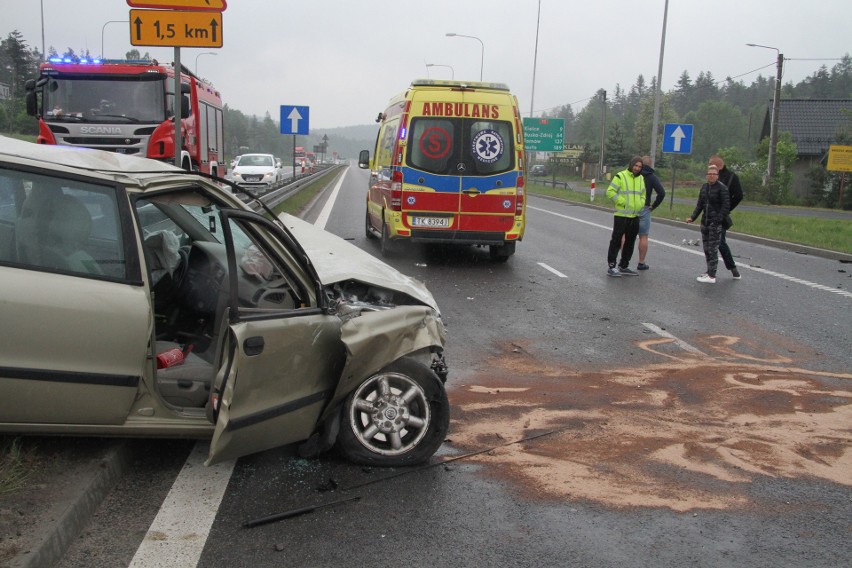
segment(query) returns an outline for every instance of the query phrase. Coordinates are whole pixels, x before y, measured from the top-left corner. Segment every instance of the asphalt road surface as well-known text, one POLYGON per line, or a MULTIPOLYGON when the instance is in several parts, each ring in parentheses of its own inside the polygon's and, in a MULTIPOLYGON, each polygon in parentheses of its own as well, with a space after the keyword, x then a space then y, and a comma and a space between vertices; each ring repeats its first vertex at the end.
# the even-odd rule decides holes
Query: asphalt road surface
MULTIPOLYGON (((381 470, 353 466, 332 455, 308 462, 286 448, 249 456, 216 471, 197 465, 205 449, 190 442, 151 441, 134 445, 135 463, 60 566, 191 566, 214 567, 315 566, 672 566, 847 566, 852 553, 852 265, 730 239, 743 279, 735 282, 721 266, 716 285, 699 284, 694 278, 705 270, 701 248, 683 243, 700 237, 694 227, 653 224, 648 270, 633 278, 607 278, 605 258, 612 220, 611 213, 531 196, 526 237, 508 263, 491 263, 486 249, 412 248, 388 260, 398 269, 425 282, 438 300, 448 328, 449 394, 453 416, 448 439, 432 463, 420 468, 381 470), (244 523, 271 515, 317 505, 324 506, 302 515, 249 528, 244 523), (181 520, 208 518, 207 528, 173 529, 181 520)), ((352 167, 306 216, 378 256, 379 244, 366 238, 363 223, 367 173, 352 167)))

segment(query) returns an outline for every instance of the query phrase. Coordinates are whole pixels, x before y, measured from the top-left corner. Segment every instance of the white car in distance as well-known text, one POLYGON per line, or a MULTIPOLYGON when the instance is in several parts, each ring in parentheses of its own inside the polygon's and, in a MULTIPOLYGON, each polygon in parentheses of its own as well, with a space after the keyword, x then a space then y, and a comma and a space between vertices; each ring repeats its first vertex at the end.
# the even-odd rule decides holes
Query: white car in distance
POLYGON ((232 180, 240 186, 267 191, 274 188, 280 181, 280 168, 276 166, 276 158, 271 154, 261 154, 243 154, 234 167, 232 173, 232 180))

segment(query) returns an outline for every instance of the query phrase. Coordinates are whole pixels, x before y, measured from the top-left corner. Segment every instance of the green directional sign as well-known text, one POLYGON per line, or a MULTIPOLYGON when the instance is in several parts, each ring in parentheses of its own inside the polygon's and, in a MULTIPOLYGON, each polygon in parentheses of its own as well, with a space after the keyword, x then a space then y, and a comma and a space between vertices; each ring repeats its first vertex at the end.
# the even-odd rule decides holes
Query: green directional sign
POLYGON ((560 118, 524 118, 523 123, 525 151, 563 152, 564 148, 564 119, 560 118))

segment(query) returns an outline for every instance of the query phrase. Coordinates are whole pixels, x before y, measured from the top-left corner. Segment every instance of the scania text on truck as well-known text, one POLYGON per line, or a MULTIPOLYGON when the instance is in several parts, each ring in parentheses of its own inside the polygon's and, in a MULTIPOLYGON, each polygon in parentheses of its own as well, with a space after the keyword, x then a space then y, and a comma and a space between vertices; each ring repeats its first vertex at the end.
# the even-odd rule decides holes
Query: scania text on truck
MULTIPOLYGON (((27 83, 27 112, 39 120, 38 143, 86 147, 174 162, 174 106, 175 102, 174 81, 175 69, 170 65, 160 65, 156 61, 76 60, 52 59, 40 66, 39 79, 27 83)), ((183 149, 180 155, 182 168, 221 176, 225 175, 223 107, 220 93, 208 82, 199 78, 182 66, 180 95, 183 149)))
POLYGON ((503 83, 426 80, 413 80, 409 89, 392 99, 388 107, 377 119, 380 125, 372 161, 367 150, 360 152, 359 167, 372 170, 367 199, 366 236, 380 238, 382 254, 390 254, 403 242, 464 244, 488 246, 491 259, 505 262, 515 251, 516 243, 523 238, 525 227, 524 154, 522 125, 517 99, 503 83))

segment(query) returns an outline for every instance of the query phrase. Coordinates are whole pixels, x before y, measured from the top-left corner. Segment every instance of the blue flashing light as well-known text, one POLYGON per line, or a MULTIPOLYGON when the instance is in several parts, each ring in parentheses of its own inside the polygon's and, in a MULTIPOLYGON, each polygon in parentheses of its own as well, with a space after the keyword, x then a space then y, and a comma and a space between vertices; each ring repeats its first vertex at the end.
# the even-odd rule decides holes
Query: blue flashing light
POLYGON ((62 59, 58 57, 54 57, 49 59, 49 61, 53 63, 61 63, 62 61, 62 59))
POLYGON ((67 63, 73 63, 73 60, 70 58, 64 58, 62 61, 62 62, 67 63))
POLYGON ((403 140, 406 138, 407 130, 406 128, 401 128, 400 131, 399 139, 402 140, 403 140))

